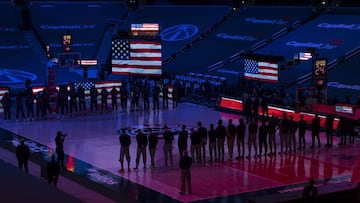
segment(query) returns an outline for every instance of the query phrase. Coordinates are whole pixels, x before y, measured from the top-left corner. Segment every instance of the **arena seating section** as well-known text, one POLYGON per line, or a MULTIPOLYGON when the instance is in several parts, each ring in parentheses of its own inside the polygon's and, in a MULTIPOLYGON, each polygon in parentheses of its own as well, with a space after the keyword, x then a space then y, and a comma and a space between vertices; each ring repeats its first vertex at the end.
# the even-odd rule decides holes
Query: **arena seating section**
POLYGON ((32 22, 34 27, 41 37, 43 42, 54 47, 54 53, 61 52, 62 35, 66 33, 66 28, 60 26, 69 26, 70 33, 72 34, 72 42, 73 44, 72 51, 81 53, 81 57, 86 59, 93 58, 96 56, 97 47, 101 40, 106 26, 110 20, 115 19, 120 20, 123 16, 126 10, 125 4, 121 3, 103 3, 99 2, 93 3, 38 3, 36 2, 31 4, 30 8, 32 17, 32 22), (79 26, 74 28, 70 26, 79 26))
POLYGON ((352 99, 352 102, 355 103, 357 98, 359 95, 360 86, 359 82, 359 78, 354 75, 358 75, 358 70, 360 66, 360 57, 359 55, 354 58, 344 63, 337 66, 335 70, 330 71, 328 74, 328 83, 332 83, 334 85, 328 85, 328 98, 333 98, 334 95, 346 95, 350 96, 350 99, 352 99), (336 87, 335 83, 339 83, 339 85, 347 85, 352 86, 353 89, 348 89, 352 87, 348 87, 340 86, 336 87))
MULTIPOLYGON (((44 69, 42 69, 39 61, 33 52, 32 48, 29 44, 25 38, 23 33, 20 28, 22 24, 20 15, 17 15, 18 13, 15 6, 11 4, 2 2, 4 3, 0 3, 0 7, 1 19, 7 19, 0 21, 0 45, 1 65, 0 64, 1 69, 27 70, 36 75, 38 79, 44 77, 44 69)), ((0 85, 4 86, 9 84, 0 84, 0 85)), ((0 78, 5 76, 0 74, 0 78)), ((36 77, 34 82, 36 83, 36 77)))
MULTIPOLYGON (((314 46, 319 45, 319 49, 315 47, 315 53, 321 57, 325 57, 329 62, 341 56, 345 55, 345 53, 359 45, 356 41, 359 30, 354 29, 332 28, 321 27, 321 25, 326 23, 331 25, 350 24, 360 20, 360 16, 352 15, 330 14, 324 14, 300 27, 292 32, 273 42, 256 52, 256 53, 285 56, 286 60, 291 60, 294 55, 302 51, 306 51, 306 48, 312 46, 310 43, 314 44, 314 46)), ((286 69, 280 73, 280 80, 283 84, 297 80, 297 78, 312 71, 311 70, 312 65, 311 60, 307 62, 303 62, 286 69)))
MULTIPOLYGON (((162 31, 173 26, 180 25, 193 25, 197 27, 197 31, 195 35, 180 41, 171 41, 163 40, 163 59, 166 59, 189 43, 208 30, 213 26, 213 24, 219 21, 230 12, 230 7, 222 6, 146 6, 133 13, 133 15, 129 15, 127 21, 130 23, 159 23, 162 31)), ((184 32, 193 30, 187 30, 184 28, 184 32)), ((179 32, 183 31, 180 28, 178 31, 179 32)))
MULTIPOLYGON (((175 78, 184 81, 189 89, 194 89, 201 85, 195 83, 203 83, 207 80, 215 86, 220 86, 223 82, 236 83, 239 75, 244 72, 244 64, 240 57, 241 52, 250 52, 254 53, 285 56, 284 66, 280 71, 280 77, 277 86, 293 84, 287 90, 294 94, 297 87, 304 86, 310 86, 311 61, 287 65, 287 61, 292 61, 295 54, 317 44, 320 48, 315 48, 315 52, 321 57, 327 58, 329 62, 335 62, 328 74, 328 82, 335 82, 328 89, 328 97, 350 95, 353 103, 358 96, 360 88, 358 76, 358 68, 360 64, 359 47, 360 17, 358 9, 344 9, 340 8, 333 11, 327 11, 312 19, 314 12, 313 8, 287 7, 248 7, 234 11, 228 6, 147 6, 135 11, 128 11, 124 3, 106 3, 98 2, 94 3, 56 2, 31 2, 30 7, 34 32, 38 35, 40 44, 52 45, 54 56, 61 51, 61 36, 66 33, 66 25, 72 34, 73 46, 73 51, 81 53, 82 58, 95 58, 108 25, 114 23, 123 28, 129 28, 129 23, 159 23, 162 30, 178 25, 194 25, 198 29, 195 35, 180 41, 169 41, 163 40, 163 60, 169 60, 162 68, 165 73, 177 74, 175 78), (331 24, 353 24, 358 25, 357 29, 346 29, 338 27, 326 28, 324 23, 331 24), (220 67, 210 71, 209 67, 220 67), (299 78, 305 78, 300 84, 299 78), (336 82, 341 85, 334 88, 336 82)), ((1 18, 7 21, 0 21, 0 45, 1 69, 10 69, 27 71, 35 75, 33 86, 38 86, 39 92, 46 83, 46 70, 27 37, 27 32, 22 30, 21 8, 9 2, 0 2, 0 8, 1 18)), ((69 74, 69 70, 63 69, 56 69, 57 86, 65 82, 84 82, 83 78, 75 73, 69 74)), ((2 79, 6 76, 0 74, 0 99, 11 84, 1 84, 2 79)), ((96 88, 110 87, 106 82, 97 81, 96 88)), ((0 160, 2 170, 11 170, 4 162, 0 160)), ((120 80, 110 82, 111 87, 115 84, 120 84, 120 80)), ((20 81, 17 85, 24 85, 20 81)), ((198 93, 192 91, 193 96, 198 93)))
POLYGON ((190 72, 196 70, 196 72, 203 73, 207 72, 208 66, 222 60, 227 59, 231 56, 241 51, 250 49, 252 45, 270 37, 277 32, 287 27, 291 27, 293 23, 300 21, 311 15, 311 8, 279 8, 275 7, 270 9, 266 7, 247 7, 243 10, 238 10, 236 11, 224 21, 215 25, 214 30, 198 43, 194 44, 189 51, 178 57, 175 60, 164 67, 165 71, 182 73, 180 72, 190 72), (255 23, 255 20, 273 20, 274 23, 255 23), (238 39, 223 38, 224 36, 231 36, 238 39))

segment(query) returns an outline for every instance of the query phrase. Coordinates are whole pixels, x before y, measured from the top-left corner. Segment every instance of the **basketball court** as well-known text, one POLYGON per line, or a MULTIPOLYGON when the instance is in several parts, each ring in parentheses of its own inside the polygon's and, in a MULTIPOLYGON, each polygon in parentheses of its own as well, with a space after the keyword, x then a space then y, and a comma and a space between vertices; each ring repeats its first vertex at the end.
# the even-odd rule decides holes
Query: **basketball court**
MULTIPOLYGON (((225 161, 200 164, 195 163, 192 167, 192 180, 193 194, 179 195, 180 187, 180 170, 178 166, 179 158, 176 135, 173 145, 173 152, 174 162, 173 166, 165 166, 163 151, 163 139, 159 140, 155 157, 156 161, 154 170, 150 168, 150 159, 148 151, 146 165, 144 166, 141 159, 138 171, 132 170, 135 166, 136 152, 136 141, 135 137, 137 129, 141 129, 146 133, 150 127, 161 136, 163 126, 167 124, 172 132, 179 132, 181 125, 185 124, 188 129, 195 127, 197 122, 201 121, 205 127, 209 128, 210 123, 216 124, 218 119, 222 119, 227 127, 228 119, 232 118, 237 126, 240 115, 221 112, 205 107, 187 103, 180 103, 178 108, 161 109, 156 111, 135 111, 99 112, 63 117, 54 116, 46 120, 23 121, 9 120, 1 121, 1 146, 7 148, 14 148, 18 143, 19 136, 25 137, 32 151, 31 155, 43 160, 48 160, 54 149, 56 132, 61 131, 68 134, 65 140, 64 148, 66 155, 66 168, 68 172, 81 177, 91 182, 96 182, 99 186, 125 197, 128 201, 169 202, 191 202, 195 201, 214 202, 246 202, 250 199, 265 195, 272 195, 288 193, 302 188, 310 177, 314 178, 319 186, 342 183, 352 187, 351 182, 356 182, 360 174, 358 168, 359 164, 358 156, 360 148, 357 144, 339 146, 335 136, 333 148, 325 148, 325 134, 321 134, 322 147, 318 149, 310 149, 310 131, 306 135, 307 146, 305 150, 284 154, 240 160, 229 160, 227 146, 225 142, 225 161), (131 156, 131 170, 120 173, 119 154, 120 145, 118 139, 120 129, 125 127, 132 137, 130 150, 131 156)), ((237 156, 236 145, 233 153, 237 156)), ((209 159, 208 148, 207 149, 207 159, 209 159)))

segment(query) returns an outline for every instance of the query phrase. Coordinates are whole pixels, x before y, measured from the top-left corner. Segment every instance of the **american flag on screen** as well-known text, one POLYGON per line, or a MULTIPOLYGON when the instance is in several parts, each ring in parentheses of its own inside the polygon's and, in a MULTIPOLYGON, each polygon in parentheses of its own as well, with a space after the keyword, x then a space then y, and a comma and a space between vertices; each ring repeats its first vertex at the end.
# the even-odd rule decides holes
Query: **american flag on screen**
POLYGON ((304 61, 311 59, 312 58, 312 54, 311 53, 301 52, 299 54, 299 59, 302 60, 306 60, 304 61))
POLYGON ((250 59, 246 59, 244 60, 245 66, 245 74, 244 72, 245 79, 256 80, 258 80, 266 82, 270 82, 274 83, 278 82, 278 64, 274 62, 257 61, 255 60, 250 59))
POLYGON ((141 24, 131 24, 131 30, 136 30, 147 31, 151 30, 149 31, 159 31, 159 24, 155 23, 145 23, 141 24))
POLYGON ((122 39, 120 40, 116 40, 112 42, 112 73, 115 74, 145 75, 150 76, 161 76, 162 57, 161 50, 161 43, 157 41, 135 40, 122 39))

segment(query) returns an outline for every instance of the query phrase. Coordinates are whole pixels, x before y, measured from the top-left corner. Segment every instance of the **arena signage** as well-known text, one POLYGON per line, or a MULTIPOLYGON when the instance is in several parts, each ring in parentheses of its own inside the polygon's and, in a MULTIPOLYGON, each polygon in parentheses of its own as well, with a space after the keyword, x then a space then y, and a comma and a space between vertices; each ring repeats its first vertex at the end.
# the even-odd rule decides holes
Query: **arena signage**
POLYGON ((300 47, 310 47, 320 49, 324 49, 331 50, 337 47, 336 45, 333 45, 325 43, 321 43, 305 42, 290 41, 286 43, 287 46, 300 47))
POLYGON ((218 69, 220 70, 217 70, 217 72, 228 74, 234 75, 238 75, 241 73, 237 71, 235 71, 222 69, 218 69))
POLYGON ((278 19, 259 19, 252 17, 248 18, 246 18, 245 21, 248 22, 253 23, 268 24, 273 24, 282 25, 287 23, 287 21, 285 21, 278 19))
POLYGON ((356 30, 360 30, 360 24, 335 24, 325 23, 321 23, 317 25, 317 27, 329 29, 341 29, 356 30))
MULTIPOLYGON (((29 147, 29 150, 33 153, 37 153, 48 154, 49 150, 47 146, 41 145, 30 140, 25 140, 25 144, 29 147)), ((19 139, 17 137, 13 137, 12 140, 9 140, 14 147, 16 147, 21 144, 20 143, 19 139)))
POLYGON ((105 174, 95 168, 88 168, 87 171, 87 176, 94 181, 100 183, 102 183, 110 185, 114 185, 118 184, 118 181, 113 178, 112 177, 105 174))
MULTIPOLYGON (((94 46, 94 43, 74 43, 70 46, 75 47, 87 47, 94 46)), ((62 44, 56 43, 50 43, 49 46, 52 47, 62 47, 62 44)))
POLYGON ((233 35, 229 35, 225 33, 218 33, 216 36, 220 38, 226 39, 230 39, 244 41, 254 41, 258 39, 250 36, 241 36, 233 35))
POLYGON ((190 24, 178 24, 180 25, 175 25, 167 28, 160 33, 162 40, 167 41, 179 41, 188 39, 194 36, 198 33, 198 27, 194 25, 190 24))
POLYGON ((0 32, 12 32, 16 30, 14 28, 6 27, 0 27, 0 32))
POLYGON ((360 85, 352 85, 344 84, 337 82, 329 82, 327 83, 328 87, 332 87, 341 89, 345 89, 358 90, 359 92, 360 88, 360 85))
POLYGON ((31 47, 27 45, 0 45, 0 49, 26 49, 31 47))
POLYGON ((80 25, 41 25, 40 28, 46 30, 64 30, 68 29, 75 30, 90 29, 93 29, 97 26, 94 24, 87 25, 83 24, 78 24, 80 25))

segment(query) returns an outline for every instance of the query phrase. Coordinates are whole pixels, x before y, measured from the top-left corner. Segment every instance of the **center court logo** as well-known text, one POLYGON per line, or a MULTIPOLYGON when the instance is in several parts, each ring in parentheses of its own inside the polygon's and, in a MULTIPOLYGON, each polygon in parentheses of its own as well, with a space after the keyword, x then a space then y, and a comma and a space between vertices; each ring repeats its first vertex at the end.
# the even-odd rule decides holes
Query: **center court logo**
POLYGON ((187 24, 182 24, 173 26, 167 28, 160 33, 162 40, 169 41, 179 41, 188 39, 194 36, 198 33, 198 29, 195 25, 187 24))
MULTIPOLYGON (((156 124, 152 125, 136 125, 128 127, 126 131, 131 137, 136 137, 138 130, 142 130, 143 133, 147 135, 148 135, 150 129, 153 130, 151 131, 160 137, 158 138, 161 138, 164 132, 164 125, 160 124, 156 124)), ((171 132, 175 135, 178 135, 181 131, 181 125, 177 125, 167 124, 167 126, 171 132)), ((186 130, 187 129, 189 131, 191 127, 192 126, 187 126, 186 130)), ((118 131, 119 135, 121 132, 120 128, 118 131)))

